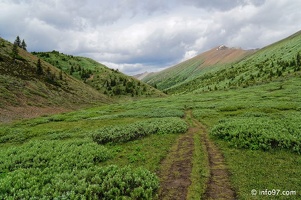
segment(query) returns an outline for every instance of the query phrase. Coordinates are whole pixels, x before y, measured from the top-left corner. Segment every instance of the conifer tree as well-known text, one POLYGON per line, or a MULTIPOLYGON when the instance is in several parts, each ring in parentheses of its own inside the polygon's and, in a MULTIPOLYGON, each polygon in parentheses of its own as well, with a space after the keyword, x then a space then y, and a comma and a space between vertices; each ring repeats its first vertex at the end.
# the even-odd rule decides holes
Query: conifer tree
POLYGON ((18 50, 18 46, 16 42, 13 44, 12 50, 12 54, 13 58, 16 58, 18 55, 19 51, 18 50))
POLYGON ((73 66, 71 66, 70 70, 70 74, 71 76, 74 72, 74 70, 73 66))
POLYGON ((37 65, 37 69, 36 73, 39 75, 43 75, 43 71, 40 59, 38 59, 37 65))
POLYGON ((63 74, 62 70, 60 70, 59 77, 60 80, 63 80, 63 74))
POLYGON ((25 50, 26 51, 27 51, 26 46, 27 48, 27 45, 24 40, 23 38, 21 45, 21 48, 25 50))
POLYGON ((17 36, 14 42, 14 44, 15 44, 19 47, 21 47, 21 41, 19 36, 17 36))

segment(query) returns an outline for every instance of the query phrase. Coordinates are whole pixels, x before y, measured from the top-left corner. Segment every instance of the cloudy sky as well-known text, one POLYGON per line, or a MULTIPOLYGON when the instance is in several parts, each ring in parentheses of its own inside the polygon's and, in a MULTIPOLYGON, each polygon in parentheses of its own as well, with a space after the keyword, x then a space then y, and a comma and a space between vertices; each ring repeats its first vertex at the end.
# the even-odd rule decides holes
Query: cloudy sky
POLYGON ((112 68, 117 68, 121 71, 130 75, 147 71, 157 71, 175 64, 221 44, 232 47, 241 47, 245 49, 260 48, 279 40, 301 30, 301 0, 295 0, 155 0, 0 0, 0 37, 13 42, 18 34, 28 44, 28 51, 49 51, 56 50, 68 54, 90 57, 112 68))

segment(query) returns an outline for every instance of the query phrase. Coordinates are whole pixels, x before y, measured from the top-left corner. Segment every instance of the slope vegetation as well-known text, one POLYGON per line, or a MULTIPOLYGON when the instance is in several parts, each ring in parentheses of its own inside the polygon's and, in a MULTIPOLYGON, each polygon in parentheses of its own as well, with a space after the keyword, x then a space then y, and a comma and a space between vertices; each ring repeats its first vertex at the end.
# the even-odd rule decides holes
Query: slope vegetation
POLYGON ((235 62, 243 58, 248 55, 254 51, 248 51, 237 48, 229 48, 223 45, 222 46, 216 47, 195 57, 188 60, 180 63, 172 67, 157 73, 150 74, 142 79, 144 81, 152 85, 156 85, 160 89, 169 91, 169 89, 177 86, 194 79, 200 75, 208 71, 211 71, 217 68, 223 67, 227 64, 235 62))
POLYGON ((134 97, 149 96, 165 96, 162 92, 132 77, 125 75, 117 70, 111 69, 89 58, 68 55, 55 51, 51 52, 38 52, 40 53, 33 52, 33 54, 57 67, 59 69, 86 83, 94 88, 100 92, 108 96, 130 96, 134 97))
MULTIPOLYGON (((208 65, 212 64, 210 70, 204 71, 189 79, 178 80, 175 78, 177 84, 169 85, 165 85, 166 81, 158 82, 154 82, 159 86, 163 85, 165 90, 169 93, 197 93, 215 90, 222 90, 233 89, 239 87, 247 87, 251 85, 255 85, 265 83, 277 79, 283 79, 298 75, 301 68, 301 32, 298 32, 287 38, 263 48, 248 56, 238 62, 233 62, 227 65, 215 67, 214 62, 210 62, 208 65)), ((186 69, 196 68, 195 63, 189 64, 187 61, 186 69)), ((159 80, 159 78, 165 72, 160 72, 153 80, 159 80)), ((174 72, 175 67, 166 70, 166 71, 174 72)), ((172 78, 166 77, 168 81, 172 78)), ((147 83, 152 80, 146 80, 147 83)))
POLYGON ((13 57, 12 50, 13 45, 7 41, 0 39, 0 101, 1 121, 3 121, 20 117, 33 116, 37 115, 38 113, 43 114, 51 113, 68 109, 97 102, 98 103, 107 103, 112 101, 109 98, 89 86, 67 74, 62 72, 47 62, 41 61, 41 69, 39 72, 37 67, 38 59, 37 57, 18 47, 18 55, 13 57))
MULTIPOLYGON (((0 199, 155 199, 263 199, 267 198, 280 199, 301 199, 301 167, 301 109, 300 32, 288 38, 264 48, 241 61, 224 68, 216 67, 215 72, 201 73, 188 87, 178 87, 175 93, 182 89, 185 95, 171 95, 165 98, 151 98, 138 101, 128 101, 78 110, 73 112, 47 116, 0 125, 0 199), (216 91, 201 92, 211 87, 210 83, 216 86, 216 91)), ((7 57, 1 55, 1 63, 6 61, 7 57)), ((14 62, 24 62, 21 56, 14 62)))

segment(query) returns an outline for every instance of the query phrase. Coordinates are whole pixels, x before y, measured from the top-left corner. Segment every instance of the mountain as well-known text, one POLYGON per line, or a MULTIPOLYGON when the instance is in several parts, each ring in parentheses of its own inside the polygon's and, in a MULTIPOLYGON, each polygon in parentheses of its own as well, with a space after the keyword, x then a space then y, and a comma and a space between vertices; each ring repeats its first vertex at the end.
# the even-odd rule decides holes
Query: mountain
POLYGON ((94 88, 100 92, 108 96, 113 97, 128 97, 126 96, 135 97, 147 97, 164 96, 165 94, 158 90, 145 83, 138 80, 136 78, 130 77, 122 73, 117 70, 111 69, 104 65, 93 60, 89 58, 69 55, 55 51, 51 52, 33 52, 33 54, 57 67, 57 68, 79 80, 80 80, 94 88))
POLYGON ((156 85, 159 89, 168 91, 171 88, 184 83, 193 79, 204 73, 217 68, 223 67, 227 64, 231 63, 236 62, 251 54, 255 50, 243 50, 239 48, 229 48, 223 45, 221 45, 190 59, 180 63, 174 66, 157 73, 150 74, 143 78, 142 80, 147 83, 151 85, 156 85))
POLYGON ((167 93, 172 94, 198 93, 215 90, 223 90, 234 89, 238 87, 247 87, 251 85, 261 84, 272 81, 276 79, 285 79, 293 76, 297 76, 300 74, 301 66, 301 31, 300 31, 282 40, 258 50, 246 51, 239 49, 233 49, 224 47, 220 48, 215 48, 180 64, 143 79, 146 82, 150 84, 156 84, 160 89, 164 89, 167 93))
POLYGON ((138 74, 131 76, 139 80, 141 80, 150 75, 154 73, 155 72, 146 72, 138 74))
POLYGON ((108 103, 113 101, 107 97, 100 93, 92 87, 61 71, 45 61, 41 60, 41 71, 38 72, 37 68, 38 58, 30 53, 18 47, 18 55, 12 54, 13 44, 1 38, 0 39, 0 114, 1 112, 0 121, 4 121, 18 118, 29 117, 45 114, 60 112, 62 111, 80 107, 94 103, 108 103))

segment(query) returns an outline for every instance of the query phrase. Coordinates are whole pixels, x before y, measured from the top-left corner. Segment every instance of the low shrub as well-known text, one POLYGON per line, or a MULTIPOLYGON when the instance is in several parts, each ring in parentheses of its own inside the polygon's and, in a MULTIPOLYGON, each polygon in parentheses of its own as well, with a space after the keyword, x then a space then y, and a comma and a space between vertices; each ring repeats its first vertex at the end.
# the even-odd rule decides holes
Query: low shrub
POLYGON ((92 134, 93 141, 97 142, 99 144, 103 144, 111 142, 114 143, 118 143, 125 142, 145 137, 146 136, 152 134, 178 133, 182 133, 186 131, 188 127, 185 121, 179 118, 154 118, 156 119, 151 119, 138 122, 126 125, 121 125, 111 126, 100 129, 96 131, 92 134))
POLYGON ((282 119, 276 118, 264 117, 258 114, 257 117, 252 116, 248 117, 236 117, 236 118, 220 120, 217 125, 212 128, 211 134, 218 138, 223 139, 229 142, 232 146, 240 148, 257 149, 268 150, 277 148, 282 149, 286 149, 301 154, 301 132, 300 117, 295 117, 297 116, 282 119))

